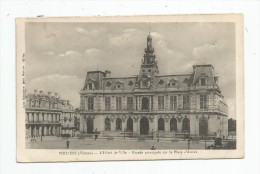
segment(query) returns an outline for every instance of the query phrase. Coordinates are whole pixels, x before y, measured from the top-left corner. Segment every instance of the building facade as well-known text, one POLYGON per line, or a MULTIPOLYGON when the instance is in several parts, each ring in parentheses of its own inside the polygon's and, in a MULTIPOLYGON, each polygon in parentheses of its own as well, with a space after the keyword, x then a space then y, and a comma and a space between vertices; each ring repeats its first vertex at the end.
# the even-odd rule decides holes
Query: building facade
POLYGON ((102 134, 113 135, 119 135, 125 132, 132 135, 152 135, 157 132, 163 136, 176 136, 179 134, 188 134, 191 136, 227 136, 227 126, 228 108, 224 101, 224 98, 218 85, 218 78, 212 65, 193 65, 192 73, 169 75, 160 75, 154 50, 152 43, 152 38, 150 34, 147 38, 147 43, 139 74, 135 76, 127 77, 112 77, 110 71, 93 71, 87 72, 86 79, 83 88, 80 92, 80 129, 83 134, 90 134, 97 130, 102 134))
POLYGON ((54 93, 54 95, 50 92, 46 95, 41 91, 34 90, 34 93, 30 94, 26 94, 25 99, 25 103, 26 129, 26 137, 28 138, 32 137, 47 136, 60 136, 63 132, 63 127, 65 118, 69 117, 68 121, 72 113, 74 116, 74 110, 72 105, 66 100, 62 100, 58 94, 59 93, 54 93))
POLYGON ((75 121, 77 121, 76 113, 73 106, 69 103, 71 102, 67 100, 64 100, 60 102, 62 102, 61 109, 62 109, 61 118, 60 123, 61 121, 61 133, 64 134, 68 134, 73 137, 75 136, 76 127, 75 123, 76 125, 75 121))

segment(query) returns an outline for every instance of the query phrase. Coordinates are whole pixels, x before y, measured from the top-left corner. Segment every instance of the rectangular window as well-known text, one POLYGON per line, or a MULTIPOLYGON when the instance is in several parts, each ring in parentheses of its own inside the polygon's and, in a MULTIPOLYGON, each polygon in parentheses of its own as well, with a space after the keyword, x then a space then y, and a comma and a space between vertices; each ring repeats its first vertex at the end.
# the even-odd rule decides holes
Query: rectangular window
POLYGON ((183 95, 183 109, 187 110, 188 109, 190 108, 190 99, 189 95, 183 95))
POLYGON ((160 110, 164 110, 164 96, 158 96, 158 109, 160 110))
POLYGON ((133 110, 133 97, 127 97, 127 110, 133 110))
POLYGON ((110 109, 111 111, 111 98, 109 97, 105 97, 105 110, 109 111, 110 109))
POLYGON ((93 83, 89 83, 89 90, 92 90, 93 89, 92 84, 93 83))
POLYGON ((206 78, 201 78, 200 80, 201 82, 201 86, 206 86, 206 78))
POLYGON ((207 95, 200 95, 200 109, 207 109, 207 95))
POLYGON ((177 96, 170 96, 170 106, 171 110, 176 110, 177 108, 177 96))
POLYGON ((88 110, 93 110, 94 108, 94 101, 93 97, 88 97, 88 110))
POLYGON ((116 110, 122 110, 122 98, 120 97, 116 97, 116 110))

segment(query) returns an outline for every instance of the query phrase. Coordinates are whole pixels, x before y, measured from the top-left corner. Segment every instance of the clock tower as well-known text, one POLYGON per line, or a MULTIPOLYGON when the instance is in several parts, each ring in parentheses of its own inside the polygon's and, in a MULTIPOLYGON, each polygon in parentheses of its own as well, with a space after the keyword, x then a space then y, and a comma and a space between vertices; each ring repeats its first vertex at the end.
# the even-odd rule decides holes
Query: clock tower
POLYGON ((147 45, 144 51, 145 51, 140 70, 139 77, 138 76, 139 83, 139 87, 142 88, 148 88, 153 87, 154 83, 154 80, 155 76, 159 74, 159 71, 157 63, 155 54, 154 53, 154 49, 152 43, 152 38, 150 34, 150 32, 147 38, 147 45))

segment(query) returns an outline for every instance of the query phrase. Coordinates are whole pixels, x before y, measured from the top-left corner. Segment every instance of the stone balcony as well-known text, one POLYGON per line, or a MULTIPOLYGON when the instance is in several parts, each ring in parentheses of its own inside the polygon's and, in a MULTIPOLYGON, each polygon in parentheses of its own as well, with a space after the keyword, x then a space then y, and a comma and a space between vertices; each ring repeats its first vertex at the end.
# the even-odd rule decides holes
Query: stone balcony
POLYGON ((110 114, 117 113, 125 114, 134 113, 132 114, 141 113, 150 113, 157 114, 155 113, 161 114, 165 113, 165 114, 169 113, 170 114, 174 114, 197 113, 219 113, 223 115, 227 115, 228 114, 222 111, 218 108, 214 108, 216 109, 182 109, 172 110, 168 109, 160 110, 156 109, 144 110, 129 110, 125 109, 119 110, 81 110, 80 113, 84 113, 89 114, 94 113, 92 114, 99 113, 106 113, 110 114))

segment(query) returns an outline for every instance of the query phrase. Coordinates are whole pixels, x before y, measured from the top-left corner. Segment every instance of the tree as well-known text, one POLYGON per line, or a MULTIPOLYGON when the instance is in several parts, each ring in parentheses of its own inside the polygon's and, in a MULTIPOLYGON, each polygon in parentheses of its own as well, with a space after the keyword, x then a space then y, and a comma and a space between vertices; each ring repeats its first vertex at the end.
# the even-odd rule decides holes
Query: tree
POLYGON ((236 120, 232 118, 231 118, 229 119, 228 120, 228 131, 231 132, 236 132, 236 120))

